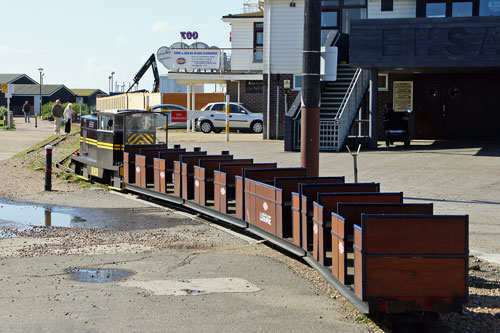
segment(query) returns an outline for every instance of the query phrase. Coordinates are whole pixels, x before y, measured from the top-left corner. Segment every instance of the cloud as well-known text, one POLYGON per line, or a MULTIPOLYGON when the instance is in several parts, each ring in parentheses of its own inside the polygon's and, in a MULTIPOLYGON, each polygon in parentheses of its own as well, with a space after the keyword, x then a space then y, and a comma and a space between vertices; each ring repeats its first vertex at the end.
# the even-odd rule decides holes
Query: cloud
POLYGON ((34 49, 24 48, 20 48, 10 47, 9 45, 5 44, 0 44, 0 54, 6 54, 23 55, 27 55, 34 54, 36 53, 34 49))
POLYGON ((116 37, 116 43, 121 45, 128 44, 132 43, 133 41, 133 40, 128 38, 121 34, 116 37))
POLYGON ((164 21, 156 21, 152 26, 152 30, 153 32, 157 32, 174 31, 178 29, 178 28, 170 26, 170 25, 168 22, 164 21))

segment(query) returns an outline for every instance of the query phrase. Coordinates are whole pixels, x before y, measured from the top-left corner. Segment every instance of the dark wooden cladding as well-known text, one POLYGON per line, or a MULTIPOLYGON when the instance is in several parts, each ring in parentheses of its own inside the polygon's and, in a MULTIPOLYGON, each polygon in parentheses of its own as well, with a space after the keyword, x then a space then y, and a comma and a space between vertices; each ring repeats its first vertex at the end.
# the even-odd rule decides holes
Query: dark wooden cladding
POLYGON ((393 254, 397 253, 440 254, 465 254, 468 250, 468 216, 457 216, 401 215, 363 215, 362 220, 362 229, 366 234, 363 246, 366 254, 393 254), (399 242, 393 242, 396 238, 399 242))
POLYGON ((350 65, 356 67, 375 68, 414 67, 439 68, 454 67, 500 67, 500 17, 469 17, 467 18, 450 18, 430 19, 424 18, 406 19, 383 19, 351 20, 350 49, 350 65))

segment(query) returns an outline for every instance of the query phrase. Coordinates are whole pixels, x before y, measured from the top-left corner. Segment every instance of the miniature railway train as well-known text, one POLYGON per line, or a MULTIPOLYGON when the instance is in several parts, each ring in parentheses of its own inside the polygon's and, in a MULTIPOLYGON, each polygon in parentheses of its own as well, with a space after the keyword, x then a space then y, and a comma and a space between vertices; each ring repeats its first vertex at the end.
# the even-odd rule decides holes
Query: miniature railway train
POLYGON ((108 183, 112 187, 188 208, 256 235, 301 258, 315 269, 355 307, 362 313, 377 313, 396 314, 460 312, 468 297, 468 216, 434 215, 432 204, 404 204, 403 192, 381 192, 380 183, 345 183, 344 176, 324 177, 309 177, 305 168, 296 167, 290 168, 278 167, 276 163, 255 163, 252 158, 237 159, 227 151, 212 156, 199 148, 189 151, 177 145, 168 147, 168 125, 164 113, 125 110, 103 112, 82 118, 80 154, 72 157, 76 173, 82 177, 108 183))

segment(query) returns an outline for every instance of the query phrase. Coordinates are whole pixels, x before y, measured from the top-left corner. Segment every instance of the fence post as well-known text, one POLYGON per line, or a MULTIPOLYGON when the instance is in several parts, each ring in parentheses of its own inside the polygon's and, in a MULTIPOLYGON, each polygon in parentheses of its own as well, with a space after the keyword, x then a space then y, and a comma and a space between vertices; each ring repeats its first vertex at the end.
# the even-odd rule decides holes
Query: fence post
POLYGON ((46 159, 45 178, 45 191, 51 191, 51 183, 52 163, 52 154, 53 148, 50 144, 45 147, 46 151, 46 159))
POLYGON ((358 176, 357 159, 361 146, 361 144, 359 144, 358 147, 357 152, 353 153, 349 148, 350 147, 346 145, 346 147, 350 154, 352 155, 354 164, 354 182, 357 183, 358 183, 358 176))
POLYGON ((226 120, 225 133, 226 131, 225 137, 225 141, 228 142, 229 140, 229 132, 230 128, 229 124, 230 108, 230 96, 228 95, 226 95, 226 106, 225 110, 226 114, 226 120))

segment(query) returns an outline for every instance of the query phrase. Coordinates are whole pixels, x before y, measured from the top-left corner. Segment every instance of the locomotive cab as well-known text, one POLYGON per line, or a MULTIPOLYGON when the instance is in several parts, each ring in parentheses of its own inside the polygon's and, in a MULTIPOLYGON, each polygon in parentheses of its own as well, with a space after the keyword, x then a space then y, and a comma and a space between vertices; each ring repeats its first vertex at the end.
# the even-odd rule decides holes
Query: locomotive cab
POLYGON ((123 187, 122 179, 123 173, 123 151, 137 151, 141 148, 148 147, 158 147, 167 146, 167 126, 168 116, 164 113, 135 110, 107 110, 91 115, 82 117, 81 125, 80 150, 78 154, 72 156, 72 162, 75 166, 75 174, 87 180, 94 179, 119 189, 123 187))

